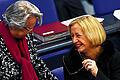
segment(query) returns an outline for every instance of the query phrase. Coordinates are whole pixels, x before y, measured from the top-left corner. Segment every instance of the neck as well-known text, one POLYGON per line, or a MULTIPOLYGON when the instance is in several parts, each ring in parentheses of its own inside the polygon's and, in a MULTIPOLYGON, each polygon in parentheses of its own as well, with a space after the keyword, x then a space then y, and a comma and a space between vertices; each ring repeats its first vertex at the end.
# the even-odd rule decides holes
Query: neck
POLYGON ((102 47, 101 46, 97 46, 97 47, 92 48, 87 51, 86 54, 87 57, 92 59, 95 60, 96 60, 96 59, 100 54, 102 51, 102 47))

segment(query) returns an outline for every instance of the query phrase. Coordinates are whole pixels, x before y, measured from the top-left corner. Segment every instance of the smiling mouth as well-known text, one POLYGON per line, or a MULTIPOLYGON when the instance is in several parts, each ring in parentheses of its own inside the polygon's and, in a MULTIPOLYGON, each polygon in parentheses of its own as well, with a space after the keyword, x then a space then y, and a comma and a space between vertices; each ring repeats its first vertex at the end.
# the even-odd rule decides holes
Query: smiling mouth
POLYGON ((84 46, 82 45, 82 43, 81 45, 76 45, 76 48, 79 49, 84 46))

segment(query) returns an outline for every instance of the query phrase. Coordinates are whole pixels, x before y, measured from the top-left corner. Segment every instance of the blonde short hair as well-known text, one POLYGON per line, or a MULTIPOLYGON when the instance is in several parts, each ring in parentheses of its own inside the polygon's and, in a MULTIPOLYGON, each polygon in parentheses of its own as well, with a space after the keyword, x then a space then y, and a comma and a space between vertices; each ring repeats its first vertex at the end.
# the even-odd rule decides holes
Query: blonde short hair
POLYGON ((81 28, 85 35, 92 44, 93 46, 97 46, 102 44, 106 39, 106 33, 103 27, 99 21, 94 17, 89 15, 90 16, 82 16, 72 21, 69 25, 69 30, 71 34, 71 28, 75 23, 76 25, 76 23, 80 25, 81 28))

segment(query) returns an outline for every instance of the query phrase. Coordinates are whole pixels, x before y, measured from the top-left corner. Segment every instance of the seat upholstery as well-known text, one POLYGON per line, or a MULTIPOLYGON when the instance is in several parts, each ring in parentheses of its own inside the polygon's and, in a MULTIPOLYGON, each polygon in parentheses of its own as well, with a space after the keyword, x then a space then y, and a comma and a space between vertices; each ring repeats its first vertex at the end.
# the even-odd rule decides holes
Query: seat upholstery
POLYGON ((59 20, 57 14, 54 2, 54 0, 28 0, 37 6, 41 11, 43 14, 43 24, 46 24, 54 22, 59 20))
POLYGON ((53 70, 52 71, 53 75, 54 73, 56 77, 60 80, 64 80, 64 76, 63 67, 58 67, 60 68, 57 68, 53 70))
POLYGON ((100 16, 111 13, 115 10, 118 9, 120 9, 120 0, 113 0, 115 1, 111 0, 92 0, 93 2, 94 9, 95 11, 95 15, 100 16))

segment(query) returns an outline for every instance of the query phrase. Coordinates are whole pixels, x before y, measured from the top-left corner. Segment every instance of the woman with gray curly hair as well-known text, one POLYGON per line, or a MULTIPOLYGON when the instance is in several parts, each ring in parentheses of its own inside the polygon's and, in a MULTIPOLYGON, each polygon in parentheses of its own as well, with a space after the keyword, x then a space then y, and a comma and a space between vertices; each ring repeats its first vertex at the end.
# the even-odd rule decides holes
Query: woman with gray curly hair
POLYGON ((0 21, 0 65, 0 79, 9 80, 57 80, 57 79, 50 71, 46 66, 42 60, 37 58, 37 54, 35 52, 36 49, 34 44, 32 35, 32 31, 37 21, 40 25, 42 22, 41 17, 42 19, 42 14, 36 6, 31 3, 30 2, 21 0, 22 1, 18 1, 9 6, 6 11, 3 15, 3 21, 0 21))

